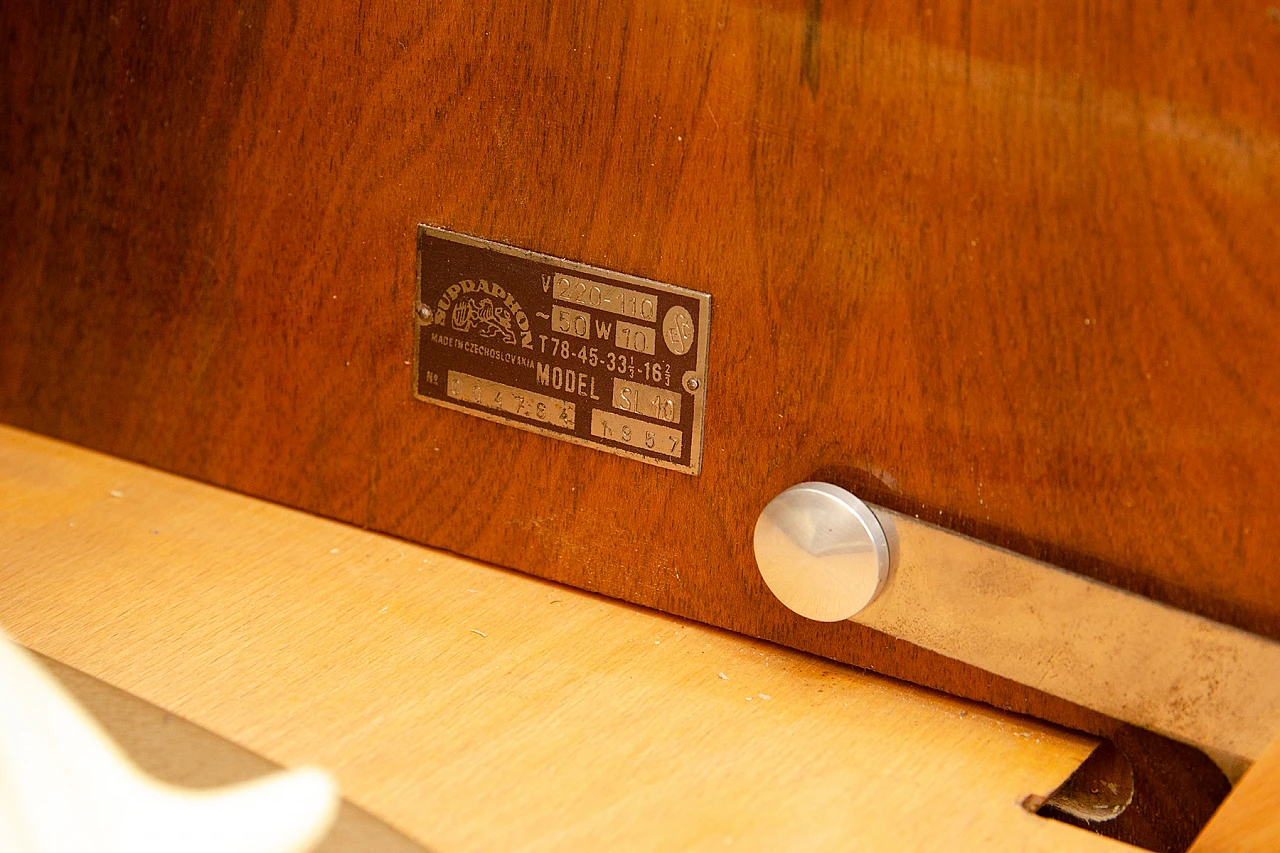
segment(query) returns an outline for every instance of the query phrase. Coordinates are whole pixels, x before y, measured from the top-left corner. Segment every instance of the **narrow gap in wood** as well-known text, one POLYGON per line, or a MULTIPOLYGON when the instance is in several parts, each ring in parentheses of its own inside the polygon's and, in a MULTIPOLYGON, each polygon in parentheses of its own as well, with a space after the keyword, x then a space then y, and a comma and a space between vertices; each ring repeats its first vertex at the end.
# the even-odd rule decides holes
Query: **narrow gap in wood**
POLYGON ((1099 745, 1068 779, 1047 797, 1032 795, 1024 799, 1023 806, 1039 816, 1090 829, 1119 817, 1134 800, 1134 775, 1131 763, 1109 740, 1103 740, 1099 745))

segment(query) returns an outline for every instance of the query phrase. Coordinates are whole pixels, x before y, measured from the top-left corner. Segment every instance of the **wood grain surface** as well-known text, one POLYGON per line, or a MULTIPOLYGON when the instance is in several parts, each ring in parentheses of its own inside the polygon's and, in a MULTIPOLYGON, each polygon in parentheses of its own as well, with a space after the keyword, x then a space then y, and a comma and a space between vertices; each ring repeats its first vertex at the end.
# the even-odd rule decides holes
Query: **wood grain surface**
POLYGON ((1280 14, 1261 2, 1001 5, 760 2, 370 5, 7 3, 0 15, 7 74, 0 110, 0 223, 0 419, 259 496, 1124 740, 1157 777, 1198 764, 1195 755, 1158 753, 1137 732, 853 624, 808 624, 778 606, 758 579, 750 553, 750 527, 768 499, 795 482, 825 478, 876 502, 1220 620, 1280 639, 1280 525, 1271 523, 1280 494, 1280 288, 1280 14), (710 292, 714 296, 704 469, 697 478, 566 445, 411 400, 414 231, 420 221, 710 292))
MULTIPOLYGON (((782 648, 451 556, 52 442, 0 431, 0 620, 26 645, 155 703, 281 764, 318 763, 335 771, 348 798, 436 851, 698 850, 1115 851, 1133 848, 1025 811, 1022 800, 1051 793, 1097 746, 1092 738, 782 648)), ((193 774, 168 755, 156 759, 168 773, 193 774)), ((134 732, 125 739, 152 754, 155 746, 134 732)))
POLYGON ((1280 739, 1269 747, 1248 772, 1193 844, 1190 853, 1269 853, 1280 848, 1280 739))

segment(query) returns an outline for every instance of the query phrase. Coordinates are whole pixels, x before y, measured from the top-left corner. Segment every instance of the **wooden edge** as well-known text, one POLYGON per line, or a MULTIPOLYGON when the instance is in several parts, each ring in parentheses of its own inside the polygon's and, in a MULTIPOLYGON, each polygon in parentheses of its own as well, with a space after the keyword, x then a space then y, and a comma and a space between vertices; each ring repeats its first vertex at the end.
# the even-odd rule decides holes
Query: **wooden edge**
POLYGON ((1272 853, 1280 849, 1280 739, 1273 741, 1254 765, 1243 777, 1232 794, 1228 797, 1192 845, 1190 853, 1272 853))

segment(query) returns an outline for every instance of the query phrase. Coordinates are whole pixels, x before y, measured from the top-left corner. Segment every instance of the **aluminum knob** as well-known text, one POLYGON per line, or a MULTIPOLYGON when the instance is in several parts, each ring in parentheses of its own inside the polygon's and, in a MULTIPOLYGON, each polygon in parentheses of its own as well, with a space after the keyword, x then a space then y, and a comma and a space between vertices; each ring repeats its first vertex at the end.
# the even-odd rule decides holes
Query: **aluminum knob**
POLYGON ((800 615, 816 621, 833 622, 851 618, 875 600, 889 574, 890 554, 884 530, 872 510, 852 493, 831 484, 808 481, 788 489, 772 500, 761 512, 754 531, 754 550, 760 573, 771 591, 786 607, 800 615))

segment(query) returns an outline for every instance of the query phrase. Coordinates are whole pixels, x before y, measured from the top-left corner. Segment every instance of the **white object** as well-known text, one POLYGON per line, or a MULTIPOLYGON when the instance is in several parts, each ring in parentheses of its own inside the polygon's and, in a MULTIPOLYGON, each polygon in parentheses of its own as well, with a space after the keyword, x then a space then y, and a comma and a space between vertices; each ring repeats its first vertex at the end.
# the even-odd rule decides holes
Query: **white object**
POLYGON ((101 728, 28 654, 0 631, 0 852, 26 853, 303 853, 323 839, 337 814, 338 798, 335 782, 326 771, 307 767, 283 772, 247 783, 209 790, 187 790, 161 783, 139 770, 101 728))

